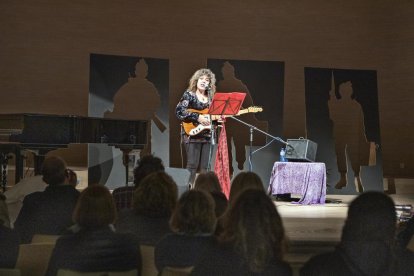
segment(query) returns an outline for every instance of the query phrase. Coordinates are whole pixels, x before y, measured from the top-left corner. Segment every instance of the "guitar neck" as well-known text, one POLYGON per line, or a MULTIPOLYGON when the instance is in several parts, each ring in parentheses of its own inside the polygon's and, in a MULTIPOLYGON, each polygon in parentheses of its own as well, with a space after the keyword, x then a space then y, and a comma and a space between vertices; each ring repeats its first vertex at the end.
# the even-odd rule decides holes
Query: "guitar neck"
MULTIPOLYGON (((259 107, 250 107, 248 108, 240 109, 237 114, 233 115, 211 115, 212 120, 217 120, 221 118, 225 118, 235 116, 237 116, 248 113, 252 113, 261 112, 263 108, 259 107)), ((188 109, 189 112, 193 112, 201 114, 208 114, 208 109, 198 110, 192 109, 188 109)))

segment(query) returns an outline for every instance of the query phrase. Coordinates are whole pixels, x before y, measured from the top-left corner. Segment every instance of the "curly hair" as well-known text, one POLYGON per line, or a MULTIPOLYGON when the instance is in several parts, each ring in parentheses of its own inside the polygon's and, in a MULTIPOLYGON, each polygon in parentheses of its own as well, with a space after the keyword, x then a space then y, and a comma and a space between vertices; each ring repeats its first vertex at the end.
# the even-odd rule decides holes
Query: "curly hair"
POLYGON ((192 75, 192 76, 189 81, 189 85, 187 89, 188 90, 194 92, 196 92, 197 88, 197 82, 200 77, 205 76, 209 77, 210 79, 210 93, 213 94, 214 94, 216 90, 216 85, 215 87, 216 81, 216 79, 215 74, 209 69, 203 68, 198 70, 192 75))
POLYGON ((140 183, 137 189, 135 189, 133 196, 133 208, 137 214, 143 215, 149 217, 170 217, 172 212, 176 205, 178 194, 177 186, 171 176, 164 172, 154 172, 145 177, 140 183))
POLYGON ((186 192, 181 196, 173 213, 170 222, 171 229, 176 232, 179 232, 189 234, 213 233, 216 224, 215 205, 214 201, 211 195, 204 191, 191 190, 186 192))
POLYGON ((237 252, 243 256, 251 272, 261 272, 272 259, 277 259, 282 260, 284 248, 285 234, 281 218, 273 202, 266 194, 263 190, 244 190, 235 200, 233 204, 225 215, 223 232, 219 235, 218 239, 221 243, 230 244, 237 252))

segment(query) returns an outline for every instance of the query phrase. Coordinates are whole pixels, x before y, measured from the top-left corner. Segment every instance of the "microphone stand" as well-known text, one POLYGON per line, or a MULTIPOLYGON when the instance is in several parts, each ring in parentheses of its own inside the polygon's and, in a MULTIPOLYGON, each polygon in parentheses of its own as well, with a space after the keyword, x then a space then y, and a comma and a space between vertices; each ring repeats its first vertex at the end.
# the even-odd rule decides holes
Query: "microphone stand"
MULTIPOLYGON (((210 130, 211 137, 210 139, 209 156, 207 168, 207 171, 211 171, 211 167, 213 151, 214 145, 216 144, 215 137, 215 129, 213 123, 212 116, 213 115, 209 114, 210 120, 211 129, 210 130)), ((212 95, 210 91, 210 89, 208 89, 208 98, 211 105, 212 99, 212 95)))
POLYGON ((269 137, 286 145, 287 146, 289 146, 289 144, 279 137, 272 136, 272 135, 262 130, 261 130, 254 126, 237 118, 233 116, 230 117, 230 118, 239 122, 249 127, 250 138, 249 141, 249 161, 248 159, 249 165, 249 171, 252 171, 252 164, 251 162, 252 158, 253 134, 254 130, 259 132, 269 137))

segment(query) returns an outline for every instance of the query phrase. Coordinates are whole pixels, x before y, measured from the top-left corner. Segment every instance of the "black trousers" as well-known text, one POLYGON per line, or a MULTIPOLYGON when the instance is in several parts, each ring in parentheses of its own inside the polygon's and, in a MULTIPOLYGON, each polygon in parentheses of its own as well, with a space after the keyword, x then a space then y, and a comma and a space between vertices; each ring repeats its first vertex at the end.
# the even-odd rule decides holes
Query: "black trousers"
POLYGON ((202 173, 207 171, 208 164, 209 160, 210 147, 210 143, 206 142, 189 142, 185 143, 185 147, 187 156, 187 164, 186 168, 189 170, 190 174, 189 182, 188 182, 191 187, 193 187, 197 171, 199 170, 201 174, 202 173))

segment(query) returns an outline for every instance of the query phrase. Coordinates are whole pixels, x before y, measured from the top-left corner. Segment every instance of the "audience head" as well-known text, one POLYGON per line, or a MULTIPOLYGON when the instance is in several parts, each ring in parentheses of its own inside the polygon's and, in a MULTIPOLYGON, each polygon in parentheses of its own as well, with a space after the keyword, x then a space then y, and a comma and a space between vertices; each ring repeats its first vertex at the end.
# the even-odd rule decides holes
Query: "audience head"
POLYGON ((143 157, 138 161, 138 165, 134 168, 134 183, 137 188, 139 184, 143 178, 150 174, 154 172, 163 171, 165 170, 163 163, 161 159, 152 155, 147 155, 143 157))
POLYGON ((255 189, 243 191, 235 200, 225 215, 224 220, 223 231, 218 238, 220 242, 227 243, 233 246, 236 251, 244 257, 251 272, 258 272, 263 271, 271 259, 282 259, 284 243, 284 229, 281 218, 273 202, 266 194, 263 190, 255 189))
POLYGON ((237 196, 242 192, 247 189, 254 189, 264 191, 264 187, 262 182, 260 178, 256 173, 252 172, 240 172, 233 180, 231 185, 229 197, 229 204, 232 205, 232 203, 237 196))
POLYGON ((71 169, 67 169, 66 172, 66 183, 74 187, 76 187, 78 183, 77 174, 71 169))
POLYGON ((133 208, 137 214, 143 215, 149 217, 170 217, 177 201, 178 193, 176 184, 170 175, 164 172, 154 172, 145 177, 140 183, 138 187, 134 192, 133 199, 133 208))
POLYGON ((190 234, 213 233, 216 223, 216 218, 214 209, 215 205, 212 196, 208 193, 204 191, 191 190, 182 194, 172 215, 170 222, 171 229, 176 232, 190 234))
POLYGON ((217 192, 211 192, 211 196, 213 197, 215 204, 215 213, 217 218, 221 217, 225 212, 227 209, 228 205, 228 201, 224 193, 216 191, 217 192))
POLYGON ((96 229, 114 223, 116 218, 116 210, 114 202, 112 196, 109 191, 105 186, 99 185, 93 185, 86 188, 81 194, 79 198, 73 214, 73 221, 78 224, 81 228, 92 229, 96 229))
POLYGON ((396 212, 393 200, 384 193, 371 191, 361 194, 351 202, 348 211, 348 215, 343 228, 342 237, 342 241, 393 241, 396 230, 396 212))
POLYGON ((210 171, 210 172, 203 173, 199 174, 195 181, 194 188, 196 190, 203 190, 209 192, 220 192, 222 191, 219 180, 216 174, 215 173, 210 171))
POLYGON ((66 174, 66 165, 65 161, 61 158, 56 156, 50 156, 45 159, 42 166, 41 173, 42 171, 43 181, 46 183, 51 186, 54 186, 61 185, 65 184, 66 174))

